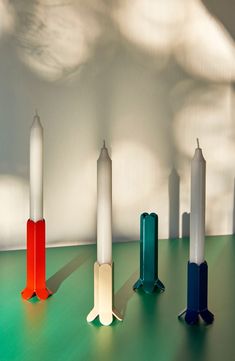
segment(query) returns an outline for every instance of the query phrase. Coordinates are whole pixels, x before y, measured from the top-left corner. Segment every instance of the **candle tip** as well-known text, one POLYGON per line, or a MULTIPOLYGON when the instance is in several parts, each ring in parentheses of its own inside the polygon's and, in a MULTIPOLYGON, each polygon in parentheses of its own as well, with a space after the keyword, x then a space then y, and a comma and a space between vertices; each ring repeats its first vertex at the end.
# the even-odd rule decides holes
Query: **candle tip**
POLYGON ((200 148, 199 142, 199 138, 196 138, 197 146, 197 148, 200 148))
POLYGON ((34 118, 40 119, 38 112, 37 108, 36 110, 35 108, 35 113, 34 118))

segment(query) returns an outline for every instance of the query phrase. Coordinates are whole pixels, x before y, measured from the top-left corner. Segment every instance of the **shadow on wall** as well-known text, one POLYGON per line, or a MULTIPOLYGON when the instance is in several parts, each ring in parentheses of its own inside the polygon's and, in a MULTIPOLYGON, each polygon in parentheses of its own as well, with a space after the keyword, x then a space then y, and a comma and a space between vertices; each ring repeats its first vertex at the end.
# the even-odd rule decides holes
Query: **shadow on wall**
POLYGON ((232 234, 235 234, 235 179, 234 177, 234 181, 233 196, 233 221, 232 226, 233 224, 232 234))
POLYGON ((169 238, 179 238, 179 232, 180 202, 180 177, 175 168, 173 168, 169 176, 168 183, 169 205, 169 238))
POLYGON ((190 213, 186 212, 185 211, 182 215, 182 238, 189 238, 190 234, 190 213))
POLYGON ((216 17, 225 27, 233 38, 235 41, 235 26, 234 19, 235 9, 235 5, 234 1, 228 0, 218 1, 220 0, 202 0, 203 4, 205 5, 212 15, 216 17))

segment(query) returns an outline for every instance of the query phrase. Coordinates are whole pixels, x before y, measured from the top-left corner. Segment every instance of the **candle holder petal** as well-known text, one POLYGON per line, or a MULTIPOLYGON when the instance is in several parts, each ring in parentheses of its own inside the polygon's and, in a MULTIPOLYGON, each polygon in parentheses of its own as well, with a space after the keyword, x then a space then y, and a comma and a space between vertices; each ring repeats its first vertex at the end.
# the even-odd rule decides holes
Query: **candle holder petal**
POLYGON ((47 288, 43 288, 45 289, 39 289, 35 291, 37 297, 41 300, 45 300, 52 295, 52 292, 47 288))
POLYGON ((145 293, 151 294, 159 290, 163 292, 165 290, 165 286, 163 284, 159 279, 151 281, 145 281, 141 279, 140 279, 133 285, 133 289, 134 291, 137 289, 142 288, 145 293))
POLYGON ((214 319, 214 315, 207 309, 208 310, 201 311, 200 314, 201 318, 203 319, 205 323, 209 324, 213 323, 214 319))
POLYGON ((28 300, 33 297, 35 296, 35 291, 27 287, 21 292, 21 294, 23 299, 28 300))

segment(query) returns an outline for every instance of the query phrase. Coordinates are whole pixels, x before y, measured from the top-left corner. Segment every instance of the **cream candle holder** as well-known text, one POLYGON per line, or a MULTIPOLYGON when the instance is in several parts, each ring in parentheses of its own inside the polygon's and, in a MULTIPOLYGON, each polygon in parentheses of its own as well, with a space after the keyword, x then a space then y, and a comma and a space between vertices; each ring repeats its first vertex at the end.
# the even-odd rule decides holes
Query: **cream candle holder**
POLYGON ((94 307, 90 312, 87 317, 87 322, 92 322, 98 317, 101 324, 106 326, 110 325, 113 321, 113 316, 120 321, 123 319, 119 312, 115 309, 114 305, 113 282, 113 263, 111 264, 107 263, 103 264, 99 264, 98 262, 95 262, 94 267, 94 307))

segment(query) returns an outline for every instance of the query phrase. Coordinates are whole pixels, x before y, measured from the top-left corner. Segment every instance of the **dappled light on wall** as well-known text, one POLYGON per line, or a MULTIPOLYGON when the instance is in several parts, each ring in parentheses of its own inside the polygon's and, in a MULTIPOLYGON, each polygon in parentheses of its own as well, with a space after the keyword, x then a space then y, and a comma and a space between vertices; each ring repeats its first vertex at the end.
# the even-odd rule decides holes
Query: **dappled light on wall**
POLYGON ((54 245, 58 244, 61 245, 82 243, 91 243, 95 241, 96 225, 96 163, 98 156, 98 152, 96 152, 90 147, 84 151, 78 137, 77 146, 72 152, 62 146, 56 147, 57 152, 57 156, 52 155, 50 162, 54 166, 45 175, 44 205, 45 211, 45 216, 47 220, 47 233, 50 244, 54 245), (77 157, 77 153, 82 156, 77 157))
POLYGON ((130 141, 122 141, 116 142, 112 145, 113 173, 113 186, 114 198, 113 200, 117 207, 122 207, 124 208, 131 205, 134 209, 138 203, 143 203, 145 198, 151 197, 152 192, 159 186, 158 181, 159 180, 158 173, 160 166, 153 152, 150 151, 146 145, 129 140, 130 141))
POLYGON ((119 25, 122 33, 131 41, 142 47, 146 50, 159 55, 166 55, 171 53, 173 48, 177 45, 179 37, 181 33, 181 27, 186 15, 187 4, 187 0, 162 0, 158 1, 152 0, 135 0, 131 1, 125 0, 120 0, 118 3, 118 8, 114 8, 113 16, 119 25))
POLYGON ((31 3, 28 7, 23 7, 19 13, 17 33, 16 35, 19 54, 24 63, 39 75, 51 81, 74 76, 80 71, 80 67, 86 63, 92 53, 92 46, 95 40, 100 35, 100 26, 95 19, 92 10, 88 5, 81 1, 76 6, 70 2, 47 0, 49 1, 37 1, 35 4, 31 3))
POLYGON ((181 87, 181 96, 179 97, 179 92, 177 98, 183 98, 181 106, 174 112, 173 126, 174 136, 177 148, 185 156, 190 157, 192 150, 192 144, 195 145, 195 135, 200 138, 203 143, 207 145, 208 149, 206 153, 211 159, 215 159, 217 166, 229 168, 231 164, 229 159, 226 160, 223 153, 224 151, 224 147, 229 140, 229 135, 232 135, 233 131, 233 125, 231 119, 231 95, 232 90, 230 85, 223 85, 201 84, 193 81, 189 83, 185 83, 184 93, 182 93, 183 89, 181 87), (217 150, 215 154, 215 149, 217 150))
POLYGON ((8 0, 0 0, 0 39, 2 35, 13 32, 15 20, 15 15, 14 10, 12 6, 8 0))
POLYGON ((174 1, 170 0, 163 0, 159 1, 151 0, 120 0, 118 9, 114 9, 113 17, 118 24, 121 32, 127 39, 146 51, 150 52, 157 57, 165 57, 173 56, 183 69, 194 76, 205 78, 212 81, 232 81, 235 77, 235 48, 234 43, 231 37, 220 22, 213 18, 200 0, 178 0, 174 1))
POLYGON ((222 24, 209 13, 200 0, 191 0, 189 3, 187 16, 185 19, 180 36, 180 40, 175 50, 176 59, 183 68, 194 76, 198 76, 213 81, 233 81, 235 78, 235 45, 233 40, 222 24))
MULTIPOLYGON (((165 181, 167 171, 162 168, 157 155, 147 145, 137 141, 129 140, 124 141, 114 141, 112 147, 113 175, 113 221, 116 238, 125 239, 138 239, 139 235, 139 218, 140 214, 146 211, 161 213, 167 204, 163 199, 167 200, 167 187, 165 181)), ((164 219, 161 219, 161 226, 164 227, 164 219)), ((160 229, 161 235, 166 234, 160 229)))
POLYGON ((190 162, 199 137, 207 163, 207 234, 231 233, 233 217, 233 182, 235 174, 234 93, 234 42, 219 20, 212 16, 200 0, 119 0, 115 1, 97 0, 60 0, 14 1, 0 0, 0 29, 0 42, 2 58, 0 65, 0 81, 5 85, 0 87, 1 128, 0 177, 0 204, 8 204, 0 209, 0 248, 6 244, 25 246, 25 221, 28 217, 28 193, 27 189, 28 149, 26 145, 33 111, 38 108, 45 131, 45 151, 44 206, 47 223, 47 245, 60 245, 94 242, 96 238, 96 162, 104 138, 113 162, 113 240, 137 240, 139 236, 139 215, 144 212, 156 212, 159 216, 159 238, 167 238, 177 228, 176 235, 181 233, 178 221, 182 214, 190 211, 190 162), (172 189, 168 192, 169 175, 173 168, 177 174, 178 197, 172 189), (177 208, 177 220, 173 219, 171 211, 177 208))
POLYGON ((189 174, 190 160, 193 154, 193 149, 196 145, 196 136, 199 137, 203 152, 207 162, 207 224, 209 234, 213 228, 215 234, 223 234, 223 229, 232 227, 232 198, 231 194, 232 190, 232 182, 234 174, 235 155, 234 132, 234 126, 231 115, 232 109, 232 89, 231 85, 204 84, 192 82, 178 88, 185 91, 183 98, 182 106, 176 110, 173 122, 174 137, 177 148, 181 155, 179 162, 180 171, 182 175, 181 181, 183 192, 181 203, 183 209, 188 209, 190 192, 189 174))

